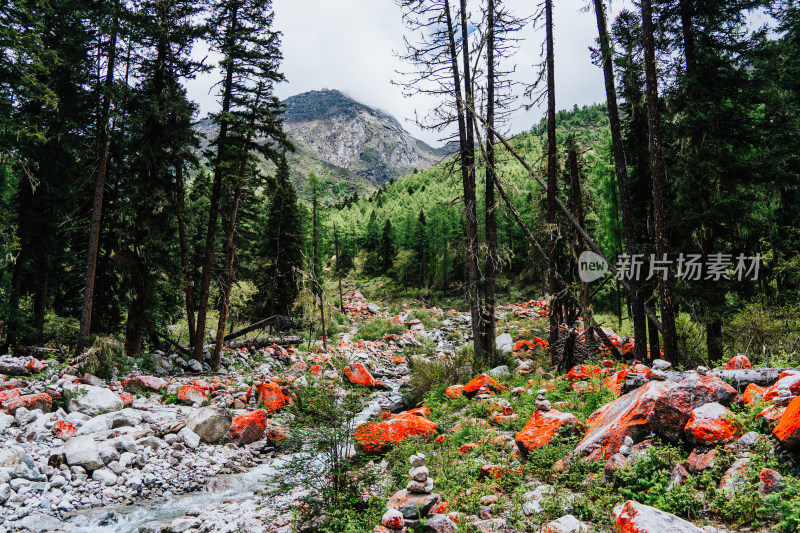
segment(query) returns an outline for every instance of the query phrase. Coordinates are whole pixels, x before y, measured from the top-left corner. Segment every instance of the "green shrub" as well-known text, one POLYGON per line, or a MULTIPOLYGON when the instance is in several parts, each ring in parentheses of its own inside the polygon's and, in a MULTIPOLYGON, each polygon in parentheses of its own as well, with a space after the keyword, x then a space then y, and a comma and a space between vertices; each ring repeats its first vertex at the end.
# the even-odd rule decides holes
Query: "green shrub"
POLYGON ((128 363, 123 344, 119 341, 111 337, 99 337, 89 349, 86 358, 79 368, 82 373, 88 373, 104 379, 110 378, 112 370, 116 368, 120 373, 123 372, 128 363))
POLYGON ((442 395, 448 386, 462 382, 469 377, 459 370, 471 364, 471 356, 462 354, 455 357, 439 358, 432 354, 431 359, 420 357, 411 357, 409 361, 409 373, 408 388, 405 392, 405 400, 408 405, 417 405, 430 391, 435 390, 442 395))
POLYGON ((364 324, 360 327, 354 340, 359 340, 374 341, 383 339, 385 335, 390 334, 401 335, 406 332, 405 326, 392 323, 389 319, 378 317, 364 324))

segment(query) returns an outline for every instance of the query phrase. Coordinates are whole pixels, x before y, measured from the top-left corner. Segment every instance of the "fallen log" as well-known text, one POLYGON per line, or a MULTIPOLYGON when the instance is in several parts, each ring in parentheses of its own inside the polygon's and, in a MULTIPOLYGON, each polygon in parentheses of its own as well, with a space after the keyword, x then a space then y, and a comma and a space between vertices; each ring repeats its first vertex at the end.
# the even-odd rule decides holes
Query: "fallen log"
POLYGON ((187 355, 191 358, 194 358, 194 355, 192 351, 188 349, 183 347, 178 343, 172 339, 156 331, 156 335, 160 338, 165 341, 172 346, 185 355, 187 355))
MULTIPOLYGON (((753 368, 731 370, 713 369, 706 372, 725 381, 741 393, 750 384, 755 384, 764 387, 770 386, 778 381, 780 374, 786 371, 793 371, 800 372, 800 368, 753 368)), ((644 374, 635 374, 631 373, 621 389, 625 393, 635 389, 649 381, 644 374)), ((669 372, 665 372, 668 381, 680 382, 689 378, 694 372, 669 372)))
MULTIPOLYGON (((274 344, 280 346, 297 345, 301 343, 302 339, 298 336, 287 336, 280 338, 273 338, 253 339, 231 342, 225 342, 225 347, 232 349, 251 348, 251 347, 257 349, 268 347, 274 344)), ((204 345, 204 349, 213 349, 214 344, 208 344, 204 345)))
POLYGON ((260 320, 225 336, 226 342, 232 340, 248 333, 267 326, 277 326, 279 333, 282 325, 282 317, 279 315, 276 315, 260 320))

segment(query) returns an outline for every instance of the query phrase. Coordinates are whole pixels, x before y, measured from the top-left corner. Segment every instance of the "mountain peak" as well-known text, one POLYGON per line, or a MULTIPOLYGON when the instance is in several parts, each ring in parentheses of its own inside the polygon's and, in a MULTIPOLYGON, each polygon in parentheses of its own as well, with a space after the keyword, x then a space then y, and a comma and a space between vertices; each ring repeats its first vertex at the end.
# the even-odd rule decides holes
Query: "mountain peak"
POLYGON ((326 120, 341 115, 352 117, 360 112, 364 112, 379 116, 385 116, 385 114, 356 101, 336 89, 323 89, 301 93, 288 98, 283 102, 286 106, 286 111, 284 117, 286 123, 306 122, 318 120, 326 120))

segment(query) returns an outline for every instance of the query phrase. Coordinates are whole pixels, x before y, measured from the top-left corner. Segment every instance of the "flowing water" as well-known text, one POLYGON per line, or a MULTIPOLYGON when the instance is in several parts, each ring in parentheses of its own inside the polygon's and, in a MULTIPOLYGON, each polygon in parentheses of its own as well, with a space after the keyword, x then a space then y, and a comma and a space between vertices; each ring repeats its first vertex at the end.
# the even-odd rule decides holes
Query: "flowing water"
MULTIPOLYGON (((74 531, 89 533, 136 533, 141 525, 154 521, 168 522, 185 515, 187 511, 193 508, 202 509, 215 506, 226 500, 242 501, 244 506, 250 506, 254 509, 256 505, 256 492, 267 487, 267 482, 279 469, 281 464, 291 459, 292 455, 286 455, 275 459, 268 464, 259 465, 244 473, 227 476, 231 489, 221 492, 197 492, 175 497, 167 501, 155 502, 144 502, 140 505, 112 506, 82 510, 67 522, 78 529, 74 531)), ((362 424, 381 411, 376 393, 355 419, 355 425, 362 424)), ((396 393, 398 386, 393 384, 392 389, 396 393)))

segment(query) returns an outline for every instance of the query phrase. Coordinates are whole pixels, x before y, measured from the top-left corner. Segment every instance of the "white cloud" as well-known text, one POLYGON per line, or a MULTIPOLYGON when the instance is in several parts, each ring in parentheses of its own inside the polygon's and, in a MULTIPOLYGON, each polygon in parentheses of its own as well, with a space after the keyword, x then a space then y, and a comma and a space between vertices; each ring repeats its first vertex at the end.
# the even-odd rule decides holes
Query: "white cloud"
MULTIPOLYGON (((391 84, 391 79, 399 79, 395 71, 407 68, 394 54, 401 49, 404 28, 399 7, 391 0, 274 0, 275 28, 282 32, 283 72, 288 80, 276 90, 278 97, 284 98, 310 90, 337 89, 360 102, 386 111, 397 117, 412 134, 436 146, 439 133, 421 130, 411 122, 415 109, 423 115, 436 103, 426 96, 404 98, 400 88, 391 84)), ((588 47, 595 44, 596 30, 594 13, 579 11, 589 0, 560 0, 555 3, 555 57, 557 109, 603 101, 605 97, 601 70, 592 64, 588 47)), ((529 26, 523 30, 521 48, 515 58, 517 65, 515 77, 520 81, 529 82, 536 78, 536 65, 542 61, 540 54, 544 31, 529 26)), ((200 104, 202 115, 217 109, 215 90, 209 91, 217 76, 209 73, 189 83, 189 96, 200 104)), ((519 110, 513 114, 509 130, 513 133, 528 129, 542 117, 542 110, 534 109, 529 111, 519 110)), ((522 15, 532 9, 530 0, 511 0, 508 5, 522 15)), ((201 56, 207 52, 203 49, 196 52, 201 56)))

